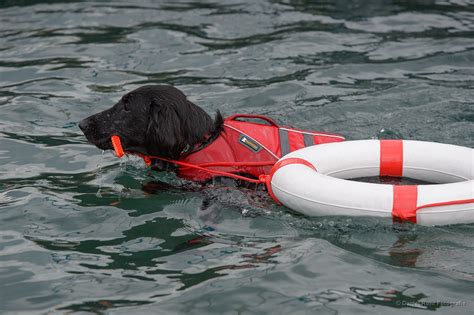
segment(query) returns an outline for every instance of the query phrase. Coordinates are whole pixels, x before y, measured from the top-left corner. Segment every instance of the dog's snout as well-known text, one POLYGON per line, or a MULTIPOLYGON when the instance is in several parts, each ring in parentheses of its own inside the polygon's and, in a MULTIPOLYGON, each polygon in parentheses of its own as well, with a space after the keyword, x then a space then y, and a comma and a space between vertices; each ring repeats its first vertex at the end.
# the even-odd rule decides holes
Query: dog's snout
POLYGON ((86 119, 81 120, 78 125, 80 129, 84 132, 88 127, 90 122, 88 118, 84 118, 86 119))

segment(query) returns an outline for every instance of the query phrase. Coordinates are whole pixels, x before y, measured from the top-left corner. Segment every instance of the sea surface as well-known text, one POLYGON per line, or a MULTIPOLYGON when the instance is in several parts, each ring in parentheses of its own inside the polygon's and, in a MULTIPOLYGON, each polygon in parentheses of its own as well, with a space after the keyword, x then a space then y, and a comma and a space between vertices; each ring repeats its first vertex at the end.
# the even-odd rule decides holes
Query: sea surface
POLYGON ((154 180, 182 184, 173 174, 152 172, 137 158, 121 160, 88 144, 76 124, 84 117, 112 106, 126 92, 145 84, 171 84, 183 90, 191 100, 209 112, 266 114, 284 124, 306 129, 340 133, 349 139, 404 138, 474 147, 474 0, 359 0, 307 1, 303 0, 169 1, 110 1, 0 0, 0 314, 406 314, 471 314, 474 307, 474 225, 431 227, 394 223, 387 219, 338 217, 308 218, 276 205, 260 191, 215 186, 200 192, 158 190, 151 193, 145 187, 154 180))

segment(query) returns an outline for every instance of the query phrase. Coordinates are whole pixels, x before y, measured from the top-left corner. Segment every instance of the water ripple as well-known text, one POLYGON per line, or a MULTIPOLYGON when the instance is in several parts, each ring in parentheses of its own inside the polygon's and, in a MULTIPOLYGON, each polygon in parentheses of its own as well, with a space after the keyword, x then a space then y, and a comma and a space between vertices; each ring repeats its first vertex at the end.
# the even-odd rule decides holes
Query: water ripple
POLYGON ((152 313, 157 309, 166 313, 299 313, 412 313, 424 309, 463 314, 471 305, 474 278, 472 226, 426 227, 393 223, 385 219, 334 217, 308 218, 276 205, 263 192, 217 187, 197 192, 149 189, 157 181, 178 185, 184 182, 172 174, 152 172, 139 159, 131 158, 123 162, 88 145, 76 125, 83 117, 111 106, 127 91, 145 84, 172 84, 183 90, 191 100, 210 112, 267 114, 285 124, 307 129, 343 133, 348 139, 401 138, 433 141, 473 146, 474 6, 471 0, 436 1, 432 0, 306 1, 295 0, 221 1, 92 1, 4 0, 0 4, 0 183, 0 314, 73 312, 152 313))

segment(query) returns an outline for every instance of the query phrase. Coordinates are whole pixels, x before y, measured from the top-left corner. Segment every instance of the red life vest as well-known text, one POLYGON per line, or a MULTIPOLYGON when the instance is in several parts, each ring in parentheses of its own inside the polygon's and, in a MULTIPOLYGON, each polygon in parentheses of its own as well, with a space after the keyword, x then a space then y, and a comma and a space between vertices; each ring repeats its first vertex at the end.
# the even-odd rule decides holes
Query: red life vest
MULTIPOLYGON (((247 174, 257 178, 261 175, 268 175, 273 165, 283 156, 291 152, 304 147, 318 144, 345 141, 344 137, 340 135, 296 129, 280 126, 270 118, 259 115, 237 114, 224 119, 224 130, 214 141, 198 151, 194 152, 179 160, 186 163, 205 167, 209 169, 236 174, 247 174), (239 118, 263 120, 265 124, 248 121, 238 121, 239 118)), ((217 176, 204 170, 180 166, 177 173, 180 177, 195 181, 205 181, 217 176)))

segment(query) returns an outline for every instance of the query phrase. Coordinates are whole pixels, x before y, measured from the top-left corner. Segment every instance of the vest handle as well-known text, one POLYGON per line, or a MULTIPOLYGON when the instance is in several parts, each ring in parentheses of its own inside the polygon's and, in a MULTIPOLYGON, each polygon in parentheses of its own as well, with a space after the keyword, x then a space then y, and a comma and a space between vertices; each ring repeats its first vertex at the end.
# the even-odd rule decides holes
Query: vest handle
POLYGON ((238 118, 249 118, 260 119, 265 121, 271 125, 277 127, 279 127, 279 125, 272 119, 268 117, 262 115, 254 114, 235 114, 226 118, 226 120, 235 120, 238 118))

